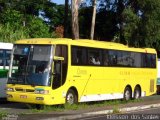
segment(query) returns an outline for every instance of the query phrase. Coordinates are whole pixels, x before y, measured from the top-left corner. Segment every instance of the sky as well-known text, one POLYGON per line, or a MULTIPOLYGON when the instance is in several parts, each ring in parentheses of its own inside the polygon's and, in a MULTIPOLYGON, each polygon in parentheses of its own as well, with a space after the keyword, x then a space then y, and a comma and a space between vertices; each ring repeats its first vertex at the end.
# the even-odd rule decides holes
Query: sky
POLYGON ((50 0, 53 2, 59 4, 64 4, 65 0, 50 0))
MULTIPOLYGON (((53 2, 59 4, 65 4, 65 0, 50 0, 53 2)), ((71 1, 69 0, 69 4, 71 1)), ((80 1, 84 1, 86 0, 82 0, 80 1)))

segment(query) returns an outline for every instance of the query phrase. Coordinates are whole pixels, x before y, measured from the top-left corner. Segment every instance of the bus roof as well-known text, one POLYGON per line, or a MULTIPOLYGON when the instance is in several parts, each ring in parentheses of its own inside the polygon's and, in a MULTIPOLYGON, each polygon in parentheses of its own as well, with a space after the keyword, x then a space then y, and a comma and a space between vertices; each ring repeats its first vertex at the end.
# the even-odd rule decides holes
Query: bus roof
POLYGON ((13 44, 12 43, 8 43, 0 42, 0 49, 12 49, 13 48, 13 44))
POLYGON ((125 45, 119 43, 109 42, 104 41, 100 41, 85 39, 74 40, 66 38, 34 38, 30 39, 27 39, 19 40, 14 43, 19 44, 68 44, 72 45, 81 46, 94 47, 99 48, 116 49, 120 50, 135 51, 139 52, 152 53, 156 53, 156 50, 152 48, 139 48, 129 47, 125 45))

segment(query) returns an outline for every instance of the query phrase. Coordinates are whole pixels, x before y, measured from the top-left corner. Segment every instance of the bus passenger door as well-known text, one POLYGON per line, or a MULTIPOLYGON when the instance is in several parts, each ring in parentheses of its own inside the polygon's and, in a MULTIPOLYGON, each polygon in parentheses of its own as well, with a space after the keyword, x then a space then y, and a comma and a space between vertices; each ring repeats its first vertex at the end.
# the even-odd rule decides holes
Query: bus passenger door
POLYGON ((53 81, 53 86, 52 84, 53 89, 55 89, 61 86, 62 84, 62 61, 58 60, 60 61, 55 61, 54 64, 54 71, 53 76, 54 74, 53 81))
POLYGON ((54 58, 54 63, 53 61, 54 65, 53 74, 54 74, 52 86, 53 89, 56 89, 62 86, 62 84, 63 86, 66 80, 67 74, 68 58, 68 47, 65 45, 56 45, 56 48, 54 58))

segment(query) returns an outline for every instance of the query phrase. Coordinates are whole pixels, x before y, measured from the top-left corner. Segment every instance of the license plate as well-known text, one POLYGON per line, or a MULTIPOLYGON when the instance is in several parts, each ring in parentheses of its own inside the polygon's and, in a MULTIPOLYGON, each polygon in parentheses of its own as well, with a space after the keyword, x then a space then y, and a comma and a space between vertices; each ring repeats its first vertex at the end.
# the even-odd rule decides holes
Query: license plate
POLYGON ((28 97, 25 95, 20 95, 20 98, 26 99, 28 97))

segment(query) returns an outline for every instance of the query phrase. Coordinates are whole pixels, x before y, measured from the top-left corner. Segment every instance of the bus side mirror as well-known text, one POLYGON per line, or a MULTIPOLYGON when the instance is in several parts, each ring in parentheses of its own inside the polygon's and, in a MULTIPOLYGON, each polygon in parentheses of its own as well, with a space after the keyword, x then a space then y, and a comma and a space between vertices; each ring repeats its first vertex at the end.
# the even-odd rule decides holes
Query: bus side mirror
POLYGON ((64 57, 54 56, 53 60, 56 61, 64 61, 64 57))

